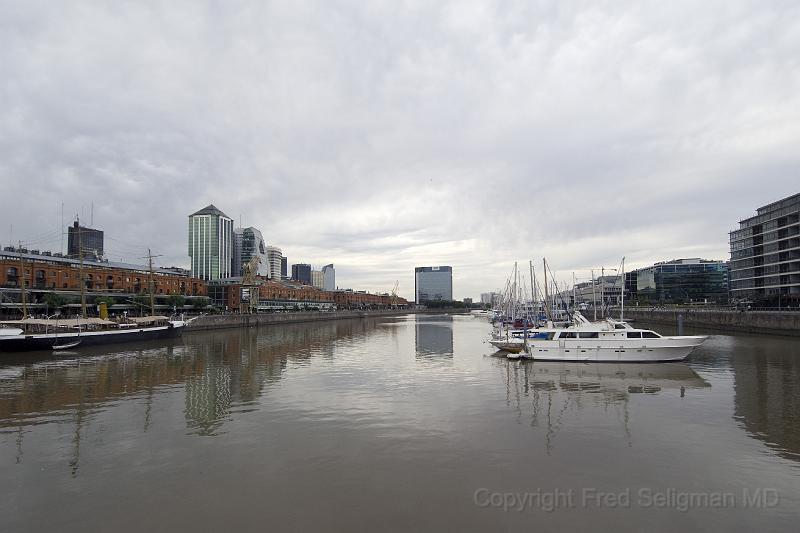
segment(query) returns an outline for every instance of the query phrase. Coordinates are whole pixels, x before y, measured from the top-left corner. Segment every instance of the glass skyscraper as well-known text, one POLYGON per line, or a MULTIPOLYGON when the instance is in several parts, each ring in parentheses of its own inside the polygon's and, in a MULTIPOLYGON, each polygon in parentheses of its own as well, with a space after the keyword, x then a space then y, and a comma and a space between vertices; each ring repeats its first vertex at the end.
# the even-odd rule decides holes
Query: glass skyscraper
POLYGON ((208 206, 189 216, 188 239, 188 254, 190 258, 192 276, 205 280, 211 280, 225 278, 232 276, 233 240, 233 220, 213 205, 208 206))
POLYGON ((246 228, 238 228, 234 230, 234 247, 232 267, 232 275, 237 276, 243 275, 243 267, 254 257, 258 256, 261 260, 258 269, 257 275, 268 277, 270 270, 269 260, 267 252, 267 246, 260 231, 252 227, 246 228))
POLYGON ((452 280, 452 266, 431 266, 429 267, 415 267, 415 296, 417 304, 429 301, 453 301, 452 280))

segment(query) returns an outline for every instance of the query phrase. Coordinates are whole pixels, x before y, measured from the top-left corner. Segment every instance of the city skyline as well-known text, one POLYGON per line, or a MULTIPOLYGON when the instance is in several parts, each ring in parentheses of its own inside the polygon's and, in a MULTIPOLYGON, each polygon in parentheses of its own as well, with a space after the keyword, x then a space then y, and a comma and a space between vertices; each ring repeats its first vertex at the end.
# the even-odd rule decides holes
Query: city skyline
POLYGON ((115 261, 136 262, 150 248, 163 266, 190 266, 186 250, 186 215, 213 202, 242 227, 254 227, 290 258, 314 265, 336 264, 338 285, 387 293, 399 279, 399 294, 413 300, 415 266, 452 264, 454 299, 501 289, 514 264, 545 256, 560 279, 588 278, 590 268, 616 267, 623 255, 630 270, 677 258, 729 259, 728 233, 759 207, 797 193, 800 80, 796 63, 798 6, 724 3, 688 7, 677 4, 584 6, 431 4, 383 9, 357 5, 264 6, 244 3, 222 9, 190 4, 113 6, 27 5, 1 9, 9 30, 0 36, 0 57, 8 83, 1 89, 7 109, 0 116, 0 149, 3 153, 0 243, 56 250, 75 213, 105 234, 105 254, 115 261), (168 32, 158 20, 170 20, 168 32))

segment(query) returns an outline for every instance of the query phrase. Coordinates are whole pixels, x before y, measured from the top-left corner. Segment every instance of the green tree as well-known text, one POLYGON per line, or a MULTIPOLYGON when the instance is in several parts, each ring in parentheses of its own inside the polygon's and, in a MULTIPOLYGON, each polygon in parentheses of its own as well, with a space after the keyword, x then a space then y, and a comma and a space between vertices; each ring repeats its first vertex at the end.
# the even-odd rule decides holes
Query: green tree
POLYGON ((195 298, 192 303, 192 307, 197 310, 201 310, 206 308, 209 304, 208 298, 204 297, 198 297, 200 298, 195 298))
POLYGON ((55 310, 59 308, 66 304, 66 299, 62 296, 54 292, 49 292, 44 295, 44 301, 46 305, 48 315, 51 308, 55 310))
POLYGON ((166 300, 169 307, 176 309, 181 309, 184 307, 186 299, 181 295, 169 295, 166 300))

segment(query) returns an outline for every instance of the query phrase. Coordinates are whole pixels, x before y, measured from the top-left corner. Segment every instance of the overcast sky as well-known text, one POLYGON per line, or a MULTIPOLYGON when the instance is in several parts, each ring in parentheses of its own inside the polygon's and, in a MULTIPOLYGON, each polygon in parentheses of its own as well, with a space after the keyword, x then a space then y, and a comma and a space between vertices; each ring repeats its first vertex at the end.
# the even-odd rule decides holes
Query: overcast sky
POLYGON ((94 202, 94 226, 105 231, 109 259, 135 261, 151 247, 161 265, 187 266, 187 216, 211 202, 245 226, 255 226, 293 262, 335 263, 339 286, 388 292, 399 279, 401 295, 413 298, 413 266, 453 265, 456 299, 501 287, 516 261, 546 258, 563 279, 588 276, 588 268, 616 267, 623 255, 629 268, 681 257, 728 259, 727 232, 762 205, 800 191, 800 3, 793 1, 478 2, 396 1, 55 2, 1 0, 0 11, 0 242, 23 240, 33 248, 59 250, 62 202, 67 224, 78 212, 88 222, 94 202))

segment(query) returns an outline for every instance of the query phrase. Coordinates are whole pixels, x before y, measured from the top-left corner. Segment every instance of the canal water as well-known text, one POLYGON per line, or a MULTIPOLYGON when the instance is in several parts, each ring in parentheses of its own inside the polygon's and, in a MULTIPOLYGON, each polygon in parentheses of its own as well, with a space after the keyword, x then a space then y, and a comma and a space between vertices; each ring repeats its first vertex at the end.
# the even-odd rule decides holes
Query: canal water
POLYGON ((445 315, 352 320, 187 334, 177 341, 88 348, 72 354, 3 356, 0 369, 0 524, 2 531, 286 531, 463 531, 612 529, 616 531, 795 531, 800 520, 800 340, 789 338, 714 334, 685 364, 603 365, 510 362, 495 355, 484 341, 491 327, 482 319, 445 315))

